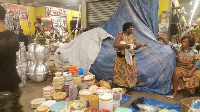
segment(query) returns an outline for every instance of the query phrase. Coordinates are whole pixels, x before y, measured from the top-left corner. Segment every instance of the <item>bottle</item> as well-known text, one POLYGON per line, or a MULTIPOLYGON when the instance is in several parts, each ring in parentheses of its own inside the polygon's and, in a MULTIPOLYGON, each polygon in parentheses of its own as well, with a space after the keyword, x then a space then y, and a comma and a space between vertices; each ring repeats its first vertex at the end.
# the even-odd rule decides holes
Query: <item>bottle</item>
POLYGON ((69 85, 69 96, 70 100, 75 100, 78 94, 78 90, 76 85, 73 83, 69 85))

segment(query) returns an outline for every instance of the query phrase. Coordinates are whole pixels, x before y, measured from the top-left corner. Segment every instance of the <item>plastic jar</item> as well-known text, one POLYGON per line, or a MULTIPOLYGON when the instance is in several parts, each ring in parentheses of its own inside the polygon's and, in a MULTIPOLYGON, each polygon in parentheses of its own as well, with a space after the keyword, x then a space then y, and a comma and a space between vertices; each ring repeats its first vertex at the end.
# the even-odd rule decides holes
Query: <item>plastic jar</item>
POLYGON ((93 94, 91 90, 87 89, 82 89, 84 90, 79 91, 79 96, 81 101, 87 102, 89 100, 89 96, 93 94))
POLYGON ((73 81, 75 85, 81 85, 82 83, 82 78, 80 77, 73 77, 73 81))
POLYGON ((104 87, 98 87, 95 91, 96 94, 107 93, 111 92, 111 90, 104 87))
POLYGON ((100 94, 99 95, 99 110, 104 109, 106 109, 112 112, 113 112, 113 94, 111 93, 102 93, 100 94))
POLYGON ((96 108, 98 109, 99 107, 99 95, 97 94, 92 94, 94 95, 90 95, 89 98, 89 107, 96 108))
POLYGON ((85 83, 87 82, 83 82, 82 84, 77 87, 81 90, 86 89, 88 89, 89 88, 87 84, 85 83))
POLYGON ((63 72, 63 75, 64 81, 71 81, 72 79, 72 74, 68 72, 63 72))

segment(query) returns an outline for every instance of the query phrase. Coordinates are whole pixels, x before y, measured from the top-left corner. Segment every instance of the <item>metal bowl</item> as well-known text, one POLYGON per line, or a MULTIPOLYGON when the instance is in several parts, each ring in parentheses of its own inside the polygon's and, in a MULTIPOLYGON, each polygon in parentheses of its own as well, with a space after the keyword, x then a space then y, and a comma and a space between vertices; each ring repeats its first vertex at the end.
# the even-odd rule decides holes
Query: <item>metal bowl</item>
POLYGON ((29 77, 32 81, 37 82, 41 82, 47 79, 48 74, 50 71, 49 70, 49 66, 48 68, 47 64, 35 64, 30 68, 29 73, 29 77))

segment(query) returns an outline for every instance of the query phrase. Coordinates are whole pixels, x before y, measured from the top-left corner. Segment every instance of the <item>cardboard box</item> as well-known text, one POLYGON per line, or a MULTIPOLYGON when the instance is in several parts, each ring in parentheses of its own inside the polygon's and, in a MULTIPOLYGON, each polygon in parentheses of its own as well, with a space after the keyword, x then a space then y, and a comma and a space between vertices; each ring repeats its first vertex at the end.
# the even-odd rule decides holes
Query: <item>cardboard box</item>
POLYGON ((189 97, 191 98, 186 98, 181 100, 181 112, 188 112, 189 109, 191 105, 193 99, 194 100, 200 99, 200 97, 189 97))

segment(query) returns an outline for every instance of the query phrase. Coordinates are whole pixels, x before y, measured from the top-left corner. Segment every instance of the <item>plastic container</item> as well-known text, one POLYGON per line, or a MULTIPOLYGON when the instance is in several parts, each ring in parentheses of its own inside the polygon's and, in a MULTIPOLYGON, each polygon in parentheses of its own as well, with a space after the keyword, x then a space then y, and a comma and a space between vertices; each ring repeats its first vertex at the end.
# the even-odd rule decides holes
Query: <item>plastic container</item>
POLYGON ((120 107, 114 110, 116 111, 113 112, 132 112, 132 110, 128 108, 124 108, 120 107))
POLYGON ((84 89, 80 91, 79 92, 79 96, 81 101, 88 102, 89 100, 89 96, 93 94, 94 93, 90 90, 88 89, 84 89))
POLYGON ((75 85, 81 85, 82 83, 82 78, 80 77, 73 77, 73 81, 75 85))
POLYGON ((98 87, 95 91, 96 94, 106 93, 110 93, 111 91, 111 90, 104 87, 98 87))
POLYGON ((78 91, 77 87, 73 82, 71 85, 70 83, 69 90, 69 96, 70 100, 74 100, 77 96, 78 95, 78 91))
POLYGON ((89 97, 89 107, 96 108, 98 109, 99 107, 99 95, 95 94, 91 95, 89 97))
POLYGON ((112 112, 113 112, 113 94, 111 93, 102 93, 100 94, 99 95, 99 110, 104 109, 106 109, 112 112))
POLYGON ((83 82, 82 84, 78 86, 79 90, 88 89, 89 88, 87 84, 85 83, 87 82, 83 82))
POLYGON ((71 81, 72 79, 72 74, 68 72, 63 72, 63 75, 64 81, 71 81))

